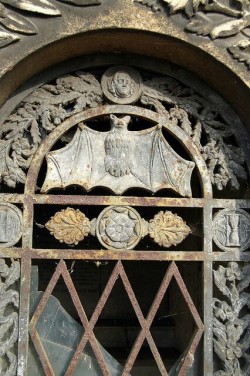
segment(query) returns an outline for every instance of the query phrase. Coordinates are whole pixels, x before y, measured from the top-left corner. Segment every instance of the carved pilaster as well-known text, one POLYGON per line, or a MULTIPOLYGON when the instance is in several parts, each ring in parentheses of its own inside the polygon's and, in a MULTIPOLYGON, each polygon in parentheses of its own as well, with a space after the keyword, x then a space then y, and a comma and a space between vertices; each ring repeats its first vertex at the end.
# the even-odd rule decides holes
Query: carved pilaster
POLYGON ((224 296, 225 300, 214 298, 213 302, 214 316, 213 326, 214 336, 214 350, 219 360, 219 365, 215 371, 213 376, 245 376, 249 375, 250 369, 250 358, 248 352, 249 348, 250 332, 249 323, 250 325, 250 316, 246 309, 249 308, 250 294, 245 291, 248 287, 250 282, 250 265, 244 265, 234 262, 229 262, 226 267, 220 265, 214 272, 214 280, 217 287, 224 296))
POLYGON ((16 376, 17 360, 15 346, 18 336, 18 312, 17 312, 19 305, 19 292, 12 286, 19 280, 20 274, 20 262, 12 260, 9 267, 4 259, 0 259, 0 375, 9 376, 16 376))

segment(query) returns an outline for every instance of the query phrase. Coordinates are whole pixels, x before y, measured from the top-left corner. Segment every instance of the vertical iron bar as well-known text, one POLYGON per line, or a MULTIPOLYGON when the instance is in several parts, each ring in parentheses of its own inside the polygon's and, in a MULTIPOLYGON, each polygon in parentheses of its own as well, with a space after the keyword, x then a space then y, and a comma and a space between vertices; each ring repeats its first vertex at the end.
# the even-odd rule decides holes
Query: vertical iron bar
POLYGON ((19 323, 18 348, 18 365, 17 376, 29 376, 27 373, 27 369, 29 338, 29 314, 30 296, 31 274, 31 267, 32 265, 30 256, 29 251, 32 247, 33 221, 33 205, 32 201, 25 197, 24 201, 23 210, 23 234, 22 241, 23 255, 21 258, 21 269, 20 290, 20 294, 19 323))
POLYGON ((27 375, 27 364, 29 333, 28 329, 29 321, 29 299, 30 291, 31 261, 30 257, 24 255, 21 259, 21 268, 20 291, 20 296, 19 321, 18 349, 18 367, 17 376, 23 376, 27 375))
POLYGON ((203 217, 203 226, 204 230, 203 245, 203 250, 205 254, 205 260, 203 266, 203 289, 204 293, 203 297, 204 325, 205 325, 204 340, 204 376, 213 376, 213 310, 212 306, 213 298, 213 264, 211 255, 213 251, 212 240, 212 201, 209 200, 204 206, 203 217))

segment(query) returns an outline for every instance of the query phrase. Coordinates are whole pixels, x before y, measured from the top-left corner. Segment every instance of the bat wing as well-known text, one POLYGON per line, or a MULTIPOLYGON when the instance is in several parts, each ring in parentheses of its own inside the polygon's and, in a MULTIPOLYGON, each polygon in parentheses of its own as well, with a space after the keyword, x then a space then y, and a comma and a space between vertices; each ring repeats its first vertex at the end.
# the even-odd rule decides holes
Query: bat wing
POLYGON ((47 192, 53 188, 64 188, 70 185, 79 185, 88 190, 92 187, 91 178, 92 180, 93 162, 93 139, 97 136, 92 133, 98 133, 91 130, 87 127, 83 126, 82 130, 78 129, 75 134, 71 142, 63 148, 49 153, 46 157, 47 163, 47 173, 41 192, 47 192))
POLYGON ((150 165, 149 169, 150 173, 151 188, 153 192, 155 192, 163 188, 169 188, 173 190, 183 196, 190 197, 192 196, 191 187, 191 175, 195 165, 194 162, 188 161, 179 156, 171 147, 166 140, 163 135, 160 128, 158 128, 155 133, 152 145, 152 149, 150 165))

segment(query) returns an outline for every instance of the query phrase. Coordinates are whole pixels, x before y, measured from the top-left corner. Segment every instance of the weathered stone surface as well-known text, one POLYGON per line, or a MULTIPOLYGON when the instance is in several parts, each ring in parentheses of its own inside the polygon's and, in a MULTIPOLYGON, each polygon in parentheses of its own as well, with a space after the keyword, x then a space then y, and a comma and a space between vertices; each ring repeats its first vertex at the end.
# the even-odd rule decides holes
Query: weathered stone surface
POLYGON ((141 218, 136 210, 130 207, 111 207, 104 209, 99 216, 96 223, 96 234, 100 242, 105 248, 118 249, 130 249, 134 248, 141 238, 143 234, 143 223, 141 218))
POLYGON ((213 322, 214 336, 214 350, 220 361, 219 371, 215 369, 214 376, 245 376, 249 375, 250 367, 250 360, 248 352, 249 348, 249 327, 250 321, 245 309, 249 306, 249 300, 250 294, 245 291, 249 285, 249 279, 250 265, 243 265, 230 261, 226 267, 220 266, 214 272, 214 280, 217 287, 224 296, 226 300, 222 300, 214 298, 213 302, 214 316, 213 322))
POLYGON ((102 86, 103 92, 107 99, 114 103, 121 104, 129 104, 133 103, 137 101, 141 95, 142 91, 142 82, 139 72, 129 67, 120 66, 122 67, 112 67, 107 70, 104 74, 102 78, 102 86))
POLYGON ((163 188, 169 188, 185 196, 192 196, 190 182, 194 163, 183 159, 172 149, 162 134, 161 127, 157 126, 141 132, 134 132, 128 131, 127 127, 130 120, 129 116, 119 118, 110 114, 111 130, 108 132, 101 132, 93 131, 85 125, 81 125, 73 139, 65 148, 48 153, 47 158, 48 169, 45 181, 42 188, 42 192, 46 192, 53 188, 64 188, 73 184, 81 186, 87 190, 97 186, 106 187, 115 193, 120 194, 132 187, 144 188, 153 192, 163 188))
POLYGON ((0 204, 0 247, 9 247, 13 245, 18 242, 22 234, 22 212, 15 206, 11 204, 0 204))
MULTIPOLYGON (((55 82, 41 86, 23 100, 14 113, 7 118, 1 128, 0 137, 0 179, 10 187, 14 188, 17 183, 26 183, 26 171, 29 167, 33 156, 46 136, 68 118, 89 108, 95 108, 108 103, 112 99, 117 107, 121 103, 133 103, 136 99, 136 104, 142 108, 138 113, 138 117, 143 117, 143 108, 151 108, 165 119, 163 124, 170 128, 177 125, 187 134, 199 150, 207 166, 210 180, 219 190, 229 187, 234 190, 238 190, 242 181, 246 180, 245 157, 242 151, 231 138, 236 135, 231 126, 231 121, 226 120, 226 112, 199 93, 180 81, 172 74, 161 77, 157 76, 142 80, 138 71, 127 66, 116 66, 104 71, 101 80, 98 75, 80 71, 57 78, 55 82), (117 74, 122 72, 122 81, 118 90, 117 74), (114 93, 120 93, 120 97, 108 91, 112 86, 114 93), (116 77, 114 86, 113 78, 116 77)), ((153 128, 150 140, 150 131, 143 130, 139 133, 128 131, 129 117, 119 120, 111 118, 111 129, 109 134, 91 131, 87 126, 82 126, 64 153, 68 159, 65 165, 70 169, 78 163, 83 150, 87 150, 83 165, 88 165, 89 171, 79 171, 80 184, 87 189, 96 185, 105 172, 110 176, 105 183, 109 188, 111 183, 118 194, 132 185, 150 189, 154 192, 161 187, 160 180, 170 188, 185 196, 191 196, 188 173, 184 172, 192 165, 174 154, 166 141, 153 128), (160 160, 168 176, 163 182, 157 171, 151 183, 147 177, 153 169, 144 159, 145 155, 152 156, 161 153, 160 160), (131 174, 139 172, 133 167, 141 161, 146 173, 140 174, 139 179, 131 181, 131 174), (97 160, 93 159, 95 174, 91 182, 88 175, 93 166, 91 160, 98 147, 100 151, 97 160), (154 148, 150 151, 150 144, 154 137, 154 132, 158 134, 154 148), (70 162, 79 144, 81 153, 70 162), (178 168, 170 169, 164 160, 173 166, 179 164, 178 168), (96 163, 101 159, 105 159, 102 168, 96 163), (124 140, 117 147, 112 144, 120 139, 124 140), (177 188, 183 173, 182 186, 177 188), (130 185, 127 178, 121 176, 130 175, 130 185), (144 146, 140 143, 144 138, 144 146), (124 181, 120 184, 119 177, 124 181)), ((67 185, 67 172, 61 174, 62 187, 67 185)), ((48 158, 50 166, 54 164, 52 152, 48 158)), ((77 182, 75 177, 76 171, 72 171, 71 181, 77 182)), ((44 190, 50 189, 51 182, 44 190)))
POLYGON ((17 358, 16 349, 14 349, 18 336, 18 321, 19 317, 17 311, 19 307, 19 292, 15 289, 10 287, 13 285, 19 280, 20 274, 20 265, 19 261, 12 261, 9 267, 4 259, 0 259, 0 374, 8 376, 16 376, 17 366, 17 358))
POLYGON ((250 245, 250 218, 249 214, 245 211, 241 209, 233 210, 229 209, 225 209, 218 212, 215 216, 213 222, 213 236, 214 240, 218 247, 225 251, 232 250, 238 250, 243 251, 247 249, 250 245))

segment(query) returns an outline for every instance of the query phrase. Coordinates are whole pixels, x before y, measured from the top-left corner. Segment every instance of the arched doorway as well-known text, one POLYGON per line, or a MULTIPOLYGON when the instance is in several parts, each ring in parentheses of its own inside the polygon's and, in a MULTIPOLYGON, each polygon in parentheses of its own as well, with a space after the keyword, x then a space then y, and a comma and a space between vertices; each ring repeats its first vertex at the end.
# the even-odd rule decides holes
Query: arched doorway
POLYGON ((245 134, 241 121, 224 101, 206 85, 178 67, 132 55, 110 55, 91 57, 61 65, 61 74, 52 69, 45 74, 43 84, 23 92, 2 124, 2 165, 1 245, 4 255, 12 259, 2 262, 1 276, 14 306, 18 307, 18 293, 10 288, 19 277, 19 263, 13 259, 21 258, 22 272, 20 293, 18 367, 16 363, 14 344, 18 333, 16 308, 7 318, 9 337, 6 342, 3 366, 9 374, 69 375, 87 373, 95 375, 148 375, 196 375, 227 372, 248 372, 246 330, 247 316, 245 311, 248 265, 249 229, 247 164, 235 133, 245 134), (213 340, 215 353, 213 362, 213 340))

